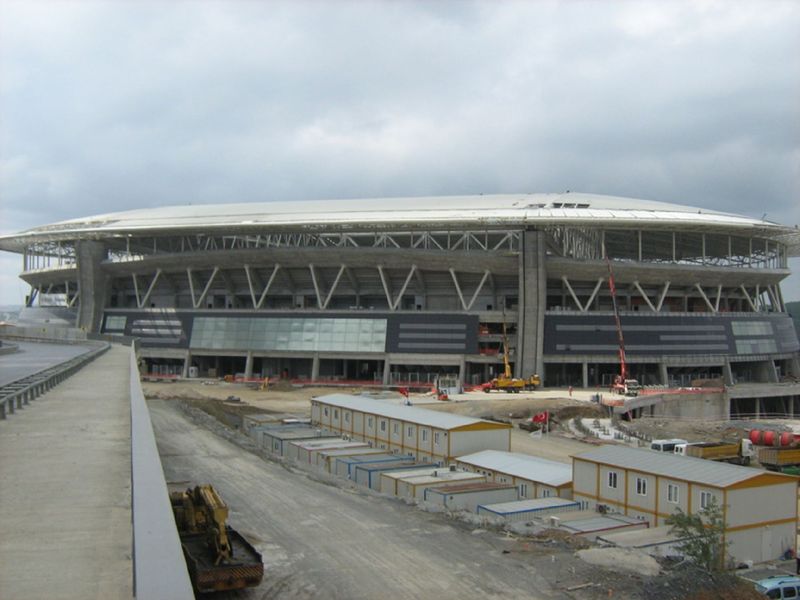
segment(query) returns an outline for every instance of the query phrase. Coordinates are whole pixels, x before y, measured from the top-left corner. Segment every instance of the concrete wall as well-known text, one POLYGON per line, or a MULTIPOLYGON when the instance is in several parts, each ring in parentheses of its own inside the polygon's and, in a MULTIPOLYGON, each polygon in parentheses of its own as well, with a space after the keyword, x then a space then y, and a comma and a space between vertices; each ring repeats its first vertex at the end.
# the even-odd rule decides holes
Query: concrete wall
POLYGON ((730 419, 729 410, 729 401, 724 393, 717 392, 715 393, 689 394, 672 394, 664 395, 661 403, 654 405, 652 411, 645 409, 643 413, 665 418, 673 417, 722 420, 730 419))

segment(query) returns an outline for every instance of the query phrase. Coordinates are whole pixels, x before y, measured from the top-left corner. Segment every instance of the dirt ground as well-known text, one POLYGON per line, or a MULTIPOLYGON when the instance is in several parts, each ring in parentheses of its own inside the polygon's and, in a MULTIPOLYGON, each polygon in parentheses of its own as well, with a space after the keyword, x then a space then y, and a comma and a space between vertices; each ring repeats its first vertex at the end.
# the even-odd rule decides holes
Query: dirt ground
MULTIPOLYGON (((472 417, 502 420, 512 423, 512 451, 528 453, 559 462, 570 463, 572 455, 588 449, 596 442, 592 439, 581 439, 557 426, 577 416, 589 418, 603 416, 598 407, 584 400, 539 395, 535 393, 514 395, 498 394, 488 395, 479 392, 459 395, 460 401, 437 401, 428 395, 410 395, 411 404, 424 408, 472 417), (553 420, 554 435, 540 437, 533 436, 517 427, 520 420, 548 410, 553 420)), ((242 414, 271 413, 276 415, 310 417, 310 401, 312 397, 335 393, 360 393, 366 390, 354 388, 294 387, 289 384, 279 384, 264 391, 256 386, 235 383, 215 382, 211 385, 195 382, 142 382, 146 398, 169 400, 180 400, 199 408, 232 427, 238 427, 242 414)), ((399 403, 403 401, 401 395, 389 393, 399 403)))
MULTIPOLYGON (((591 545, 585 540, 557 531, 522 537, 506 532, 489 536, 476 524, 462 521, 446 514, 432 514, 424 518, 435 520, 413 530, 426 531, 434 527, 442 536, 448 531, 433 523, 447 524, 466 531, 471 541, 476 536, 494 540, 486 552, 510 558, 530 578, 548 584, 525 597, 620 598, 666 600, 756 599, 760 597, 749 584, 730 574, 712 575, 683 565, 676 567, 664 562, 661 575, 650 576, 589 565, 575 553, 591 545)), ((239 430, 241 414, 266 412, 282 415, 309 416, 311 397, 337 392, 360 393, 359 389, 299 388, 275 386, 268 390, 220 382, 213 385, 203 385, 197 382, 161 383, 143 382, 146 397, 156 400, 161 419, 167 418, 166 407, 175 407, 194 423, 239 447, 241 452, 257 455, 263 462, 270 464, 239 430)), ((487 396, 476 394, 457 402, 438 402, 422 397, 417 398, 421 406, 470 416, 508 420, 516 424, 521 418, 547 410, 563 423, 576 416, 588 417, 599 416, 597 406, 575 398, 487 396)), ((321 582, 305 584, 301 589, 284 582, 305 576, 289 559, 295 552, 301 561, 308 551, 304 544, 318 545, 319 537, 296 526, 280 532, 289 539, 284 543, 270 535, 274 515, 270 512, 262 525, 248 517, 248 533, 270 541, 265 549, 282 557, 279 567, 281 584, 276 589, 274 579, 253 593, 237 594, 236 598, 295 598, 332 597, 321 582)), ((188 438, 189 429, 173 420, 171 426, 160 426, 157 431, 161 450, 169 449, 163 458, 169 479, 180 480, 201 474, 227 487, 237 505, 234 515, 258 511, 261 504, 251 506, 251 494, 237 495, 240 486, 234 472, 228 470, 224 480, 207 461, 213 459, 185 448, 176 453, 173 443, 190 444, 189 439, 200 434, 197 428, 188 438), (178 467, 175 456, 192 457, 192 463, 178 467)), ((556 425, 553 434, 535 437, 515 427, 512 437, 512 450, 570 463, 570 455, 590 447, 587 440, 578 439, 556 425)), ((281 465, 285 477, 310 479, 311 489, 317 486, 319 494, 332 485, 348 492, 347 497, 364 494, 363 490, 347 489, 348 483, 317 481, 315 477, 281 465)), ((692 424, 649 424, 658 437, 670 437, 691 431, 692 424)), ((384 497, 377 499, 387 505, 370 516, 377 524, 386 510, 392 515, 397 503, 384 497)), ((475 558, 480 569, 506 569, 498 563, 475 558)), ((379 524, 380 530, 397 527, 402 531, 415 521, 415 516, 404 525, 379 524)), ((233 459, 232 449, 219 448, 227 463, 233 459)), ((492 597, 494 588, 482 588, 477 597, 492 597)), ((359 547, 363 540, 347 539, 345 546, 359 547)), ((720 424, 719 435, 729 435, 725 424, 720 424)), ((261 476, 252 473, 247 478, 251 483, 261 476)), ((398 547, 397 551, 405 557, 410 550, 398 547)), ((347 511, 346 505, 337 506, 336 510, 347 511)), ((698 430, 708 434, 705 423, 698 430)), ((521 589, 505 589, 513 595, 521 589)), ((286 513, 283 518, 291 522, 293 517, 286 513)), ((266 495, 272 485, 259 492, 266 495)))

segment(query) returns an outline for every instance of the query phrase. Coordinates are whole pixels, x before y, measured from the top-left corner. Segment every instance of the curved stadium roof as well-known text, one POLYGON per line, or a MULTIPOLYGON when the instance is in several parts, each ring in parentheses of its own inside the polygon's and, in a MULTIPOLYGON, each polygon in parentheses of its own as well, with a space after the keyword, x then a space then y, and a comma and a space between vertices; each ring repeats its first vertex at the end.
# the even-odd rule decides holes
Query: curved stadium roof
POLYGON ((566 224, 589 226, 612 223, 615 228, 649 227, 721 232, 763 236, 788 243, 790 255, 800 255, 800 231, 771 222, 738 215, 660 202, 602 195, 569 192, 561 194, 517 194, 279 202, 170 206, 104 214, 45 225, 15 234, 0 237, 0 249, 19 252, 29 242, 112 237, 127 235, 168 235, 172 233, 211 233, 285 231, 301 228, 317 230, 379 230, 445 226, 449 227, 490 228, 566 224))

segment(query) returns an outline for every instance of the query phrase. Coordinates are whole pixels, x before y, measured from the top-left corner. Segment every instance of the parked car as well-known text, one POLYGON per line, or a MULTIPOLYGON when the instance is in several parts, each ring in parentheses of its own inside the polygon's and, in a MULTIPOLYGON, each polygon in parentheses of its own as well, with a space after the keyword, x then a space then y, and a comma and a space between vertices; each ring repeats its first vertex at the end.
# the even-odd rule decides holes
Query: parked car
POLYGON ((800 577, 782 575, 771 577, 757 581, 755 587, 756 591, 765 595, 765 597, 773 599, 796 599, 800 597, 800 577))

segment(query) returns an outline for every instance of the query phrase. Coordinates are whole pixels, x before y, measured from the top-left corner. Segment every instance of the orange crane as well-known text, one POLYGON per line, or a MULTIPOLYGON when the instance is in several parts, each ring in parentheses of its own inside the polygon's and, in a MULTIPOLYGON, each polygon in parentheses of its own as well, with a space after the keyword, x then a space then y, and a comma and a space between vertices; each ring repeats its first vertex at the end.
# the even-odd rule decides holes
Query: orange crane
POLYGON ((611 265, 609 257, 606 254, 605 258, 609 275, 608 279, 618 339, 618 351, 620 366, 620 374, 615 376, 610 389, 611 392, 631 396, 637 396, 641 386, 637 380, 628 377, 624 338, 620 319, 616 294, 616 289, 611 265))

